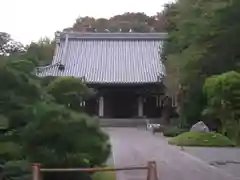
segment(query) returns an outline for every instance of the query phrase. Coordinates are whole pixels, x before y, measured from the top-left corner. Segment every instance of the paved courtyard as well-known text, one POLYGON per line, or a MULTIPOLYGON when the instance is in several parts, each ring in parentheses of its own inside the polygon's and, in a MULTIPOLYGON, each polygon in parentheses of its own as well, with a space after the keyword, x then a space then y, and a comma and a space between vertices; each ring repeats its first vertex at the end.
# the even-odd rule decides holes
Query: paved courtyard
MULTIPOLYGON (((182 152, 178 147, 168 145, 165 139, 159 136, 155 136, 148 132, 142 129, 126 128, 108 128, 105 130, 109 133, 112 145, 113 155, 112 160, 116 167, 135 166, 139 166, 146 165, 146 162, 153 160, 157 162, 159 180, 235 180, 240 179, 233 175, 219 168, 210 165, 206 162, 195 157, 186 152, 182 152)), ((136 170, 134 171, 122 171, 117 173, 117 180, 146 180, 146 172, 143 170, 136 170)))
POLYGON ((211 165, 215 166, 224 170, 227 172, 232 174, 238 177, 240 177, 240 148, 211 148, 193 147, 185 147, 185 152, 186 152, 201 159, 207 163, 211 165))

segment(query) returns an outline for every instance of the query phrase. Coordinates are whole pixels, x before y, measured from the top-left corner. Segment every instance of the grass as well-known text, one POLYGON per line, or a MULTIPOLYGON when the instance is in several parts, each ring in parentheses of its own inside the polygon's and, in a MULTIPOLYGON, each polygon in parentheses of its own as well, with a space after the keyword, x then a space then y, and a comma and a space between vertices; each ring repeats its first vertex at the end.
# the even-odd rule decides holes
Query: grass
POLYGON ((175 137, 171 138, 168 140, 169 144, 181 146, 194 146, 213 147, 231 147, 235 146, 235 143, 229 139, 229 138, 218 133, 210 132, 209 133, 203 132, 185 132, 175 137))
MULTIPOLYGON (((115 171, 105 171, 101 172, 97 172, 93 174, 92 179, 93 180, 116 180, 116 175, 115 171)), ((109 168, 111 168, 110 166, 109 168)))

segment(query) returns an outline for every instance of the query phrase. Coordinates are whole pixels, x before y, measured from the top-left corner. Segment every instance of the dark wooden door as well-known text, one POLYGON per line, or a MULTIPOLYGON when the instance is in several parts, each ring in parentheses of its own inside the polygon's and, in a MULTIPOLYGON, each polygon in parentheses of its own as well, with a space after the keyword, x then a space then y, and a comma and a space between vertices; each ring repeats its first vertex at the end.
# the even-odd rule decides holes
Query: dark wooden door
POLYGON ((155 118, 160 117, 161 115, 161 108, 157 106, 157 100, 155 96, 150 96, 145 98, 144 107, 144 114, 146 117, 155 118))
POLYGON ((136 116, 137 110, 137 99, 134 94, 124 93, 112 93, 111 95, 107 95, 105 98, 105 110, 106 114, 108 117, 117 118, 131 118, 135 116, 136 116))

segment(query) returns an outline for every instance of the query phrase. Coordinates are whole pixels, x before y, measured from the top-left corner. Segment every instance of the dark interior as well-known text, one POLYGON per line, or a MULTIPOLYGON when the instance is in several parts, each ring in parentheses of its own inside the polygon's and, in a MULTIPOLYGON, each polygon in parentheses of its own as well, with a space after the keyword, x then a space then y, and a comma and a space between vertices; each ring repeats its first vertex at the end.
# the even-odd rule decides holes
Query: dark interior
POLYGON ((98 115, 99 108, 99 104, 98 100, 100 96, 104 96, 104 117, 107 118, 134 118, 138 117, 138 98, 140 94, 144 97, 144 103, 143 107, 144 115, 145 116, 150 118, 161 117, 161 113, 162 111, 161 107, 157 106, 156 97, 155 95, 151 95, 151 93, 144 90, 148 89, 146 90, 156 89, 156 87, 154 86, 145 86, 105 86, 96 86, 99 93, 99 94, 86 102, 86 104, 85 108, 87 112, 88 113, 92 115, 98 115))
POLYGON ((156 118, 161 116, 161 107, 158 107, 157 104, 156 97, 154 96, 150 96, 146 98, 145 99, 144 106, 143 110, 144 108, 144 115, 146 115, 148 117, 152 118, 156 118))
POLYGON ((97 98, 92 98, 86 101, 85 109, 86 113, 92 116, 98 115, 98 102, 97 98))
POLYGON ((137 98, 135 94, 134 93, 126 92, 114 92, 105 96, 105 105, 104 112, 106 117, 117 118, 129 118, 137 116, 137 98))

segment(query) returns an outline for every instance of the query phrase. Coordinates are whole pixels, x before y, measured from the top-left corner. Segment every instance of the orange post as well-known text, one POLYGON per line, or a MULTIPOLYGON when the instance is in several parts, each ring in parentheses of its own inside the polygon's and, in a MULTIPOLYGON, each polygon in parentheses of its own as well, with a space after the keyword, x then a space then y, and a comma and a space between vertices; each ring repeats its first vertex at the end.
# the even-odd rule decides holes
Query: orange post
POLYGON ((33 164, 32 165, 32 180, 40 180, 40 164, 35 163, 33 164))
POLYGON ((109 171, 117 171, 136 170, 147 170, 147 180, 158 180, 157 173, 156 161, 149 161, 147 164, 147 166, 138 166, 132 167, 114 168, 41 168, 41 165, 37 163, 32 164, 32 180, 40 180, 41 176, 40 178, 41 173, 60 172, 90 172, 109 171))
POLYGON ((152 177, 151 179, 152 175, 152 166, 151 162, 148 162, 147 167, 147 180, 152 180, 152 177))
POLYGON ((157 173, 156 162, 152 161, 150 161, 149 163, 148 161, 147 170, 147 180, 158 180, 157 173))
POLYGON ((153 163, 152 161, 153 170, 154 180, 158 180, 157 170, 157 166, 155 160, 153 163))

